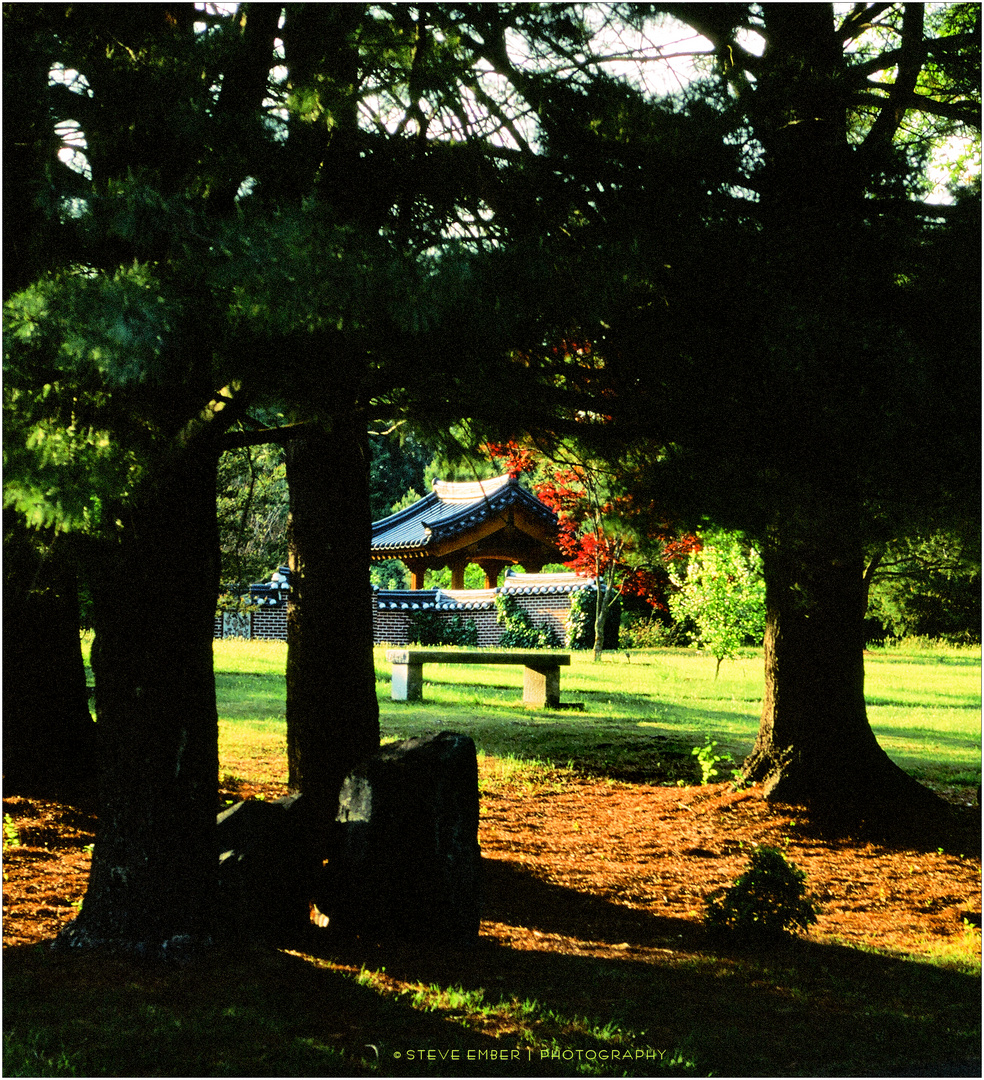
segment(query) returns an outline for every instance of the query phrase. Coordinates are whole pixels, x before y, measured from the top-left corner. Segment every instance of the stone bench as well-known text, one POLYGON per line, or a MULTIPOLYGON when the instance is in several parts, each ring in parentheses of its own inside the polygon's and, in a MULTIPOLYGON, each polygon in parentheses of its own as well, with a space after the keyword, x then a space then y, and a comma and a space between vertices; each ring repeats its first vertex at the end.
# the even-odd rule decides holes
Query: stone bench
POLYGON ((386 659, 393 665, 391 698, 398 701, 423 701, 423 667, 425 663, 462 664, 503 664, 522 665, 524 669, 523 703, 531 706, 554 708, 560 708, 560 666, 570 666, 570 654, 545 652, 536 650, 454 649, 428 648, 398 648, 386 650, 386 659))

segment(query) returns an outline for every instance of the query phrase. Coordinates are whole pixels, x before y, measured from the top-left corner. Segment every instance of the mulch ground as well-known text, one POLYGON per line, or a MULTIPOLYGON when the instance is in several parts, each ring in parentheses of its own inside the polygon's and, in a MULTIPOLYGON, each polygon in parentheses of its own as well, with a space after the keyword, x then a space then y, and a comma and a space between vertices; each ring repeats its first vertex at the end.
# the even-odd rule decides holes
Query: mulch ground
MULTIPOLYGON (((648 950, 665 951, 701 922, 705 896, 733 880, 746 865, 750 848, 758 843, 778 847, 808 875, 807 885, 824 908, 811 937, 916 954, 928 954, 967 936, 967 922, 980 926, 980 815, 967 808, 964 823, 939 845, 891 846, 861 839, 825 834, 800 809, 766 804, 755 787, 735 793, 727 783, 685 788, 607 782, 565 775, 554 782, 497 786, 483 796, 480 834, 494 919, 483 921, 482 936, 508 948, 624 959, 628 949, 641 961, 648 950)), ((4 798, 3 947, 49 942, 75 914, 85 890, 94 831, 93 815, 64 803, 14 796, 4 798)), ((286 789, 269 777, 250 783, 226 779, 225 797, 280 797, 286 789)), ((962 788, 941 792, 955 804, 967 801, 962 788)))

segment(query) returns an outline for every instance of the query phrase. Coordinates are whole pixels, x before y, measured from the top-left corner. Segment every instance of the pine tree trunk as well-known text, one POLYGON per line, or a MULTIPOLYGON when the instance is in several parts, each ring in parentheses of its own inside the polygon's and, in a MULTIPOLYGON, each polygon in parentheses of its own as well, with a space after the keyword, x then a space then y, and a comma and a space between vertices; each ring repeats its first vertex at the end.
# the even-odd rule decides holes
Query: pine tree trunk
POLYGON ((748 780, 761 781, 770 800, 811 804, 816 810, 855 822, 896 824, 940 811, 944 803, 896 766, 878 744, 867 719, 864 692, 863 624, 866 592, 860 535, 864 515, 858 476, 865 449, 863 426, 851 420, 859 401, 858 356, 845 346, 863 331, 855 320, 859 293, 875 311, 884 281, 858 251, 865 232, 863 175, 848 137, 849 117, 842 88, 844 60, 830 5, 764 5, 770 47, 767 62, 754 93, 754 127, 764 144, 763 221, 771 259, 772 349, 786 360, 771 390, 776 399, 769 467, 781 471, 785 487, 776 510, 780 523, 762 552, 766 585, 765 692, 758 739, 743 769, 748 780))
POLYGON ((786 540, 768 545, 762 555, 766 583, 765 692, 757 742, 743 766, 745 779, 762 783, 769 800, 813 805, 835 814, 872 820, 897 813, 900 804, 915 810, 939 809, 942 801, 896 766, 878 744, 867 719, 864 692, 863 626, 865 585, 861 552, 837 551, 825 544, 786 540))
POLYGON ((214 616, 219 583, 219 552, 215 509, 216 456, 207 452, 186 457, 159 480, 152 496, 129 512, 116 540, 102 544, 93 575, 95 637, 92 654, 101 757, 100 810, 92 869, 81 913, 59 936, 59 945, 71 947, 111 946, 159 958, 182 954, 211 941, 218 870, 215 847, 217 772, 217 718, 212 658, 214 616))
MULTIPOLYGON (((3 714, 3 768, 5 792, 68 797, 91 796, 91 781, 96 765, 96 726, 89 711, 85 673, 80 642, 80 623, 77 582, 71 565, 54 549, 48 555, 13 517, 5 513, 3 636, 4 705, 3 714)), ((38 538, 46 547, 52 539, 38 538)))
POLYGON ((326 821, 333 820, 342 781, 356 764, 379 748, 379 713, 375 690, 370 584, 371 521, 369 507, 369 446, 366 426, 359 412, 337 417, 330 431, 293 438, 286 453, 290 506, 288 537, 292 579, 287 621, 286 704, 289 786, 310 798, 326 821))

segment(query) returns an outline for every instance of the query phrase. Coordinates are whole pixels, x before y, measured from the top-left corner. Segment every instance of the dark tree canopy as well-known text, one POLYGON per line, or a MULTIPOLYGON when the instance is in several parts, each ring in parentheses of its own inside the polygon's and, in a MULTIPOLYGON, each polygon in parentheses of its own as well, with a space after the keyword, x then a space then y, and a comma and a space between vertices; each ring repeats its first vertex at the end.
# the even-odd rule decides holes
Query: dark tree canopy
POLYGON ((367 432, 374 417, 405 418, 436 431, 501 397, 500 413, 528 414, 534 370, 507 357, 537 325, 535 187, 525 175, 535 157, 524 125, 538 81, 518 73, 507 53, 517 42, 532 55, 575 46, 584 36, 576 13, 514 6, 440 7, 243 4, 234 15, 201 11, 191 4, 125 5, 5 6, 10 125, 5 210, 33 226, 25 239, 8 227, 9 253, 24 269, 5 308, 5 501, 28 526, 76 534, 93 596, 93 659, 103 772, 100 823, 89 893, 66 944, 116 943, 158 953, 174 941, 203 942, 211 936, 211 832, 217 763, 211 632, 219 575, 215 466, 221 450, 267 440, 287 446, 295 497, 292 524, 300 632, 289 671, 290 699, 297 783, 330 803, 332 786, 379 739, 368 626, 333 619, 325 568, 367 592, 368 549, 327 550, 322 516, 343 514, 353 537, 370 521, 367 432), (340 659, 327 681, 311 677, 327 650, 340 659), (283 414, 278 430, 259 432, 266 409, 283 414))
POLYGON ((979 131, 977 10, 965 4, 934 12, 921 5, 859 5, 841 18, 830 4, 681 5, 662 8, 711 42, 705 77, 668 102, 631 100, 620 126, 587 125, 575 114, 555 146, 594 141, 584 160, 607 158, 611 184, 584 211, 595 230, 633 225, 631 246, 611 244, 605 252, 637 274, 637 284, 594 329, 610 399, 592 434, 623 455, 635 491, 690 518, 742 529, 761 544, 767 584, 766 697, 758 743, 744 770, 775 798, 848 808, 865 819, 933 801, 888 761, 871 734, 864 707, 862 622, 867 598, 866 570, 892 543, 937 523, 976 520, 979 512, 979 176, 963 177, 946 205, 928 201, 927 156, 945 137, 979 131), (706 142, 719 150, 694 162, 685 151, 706 142))

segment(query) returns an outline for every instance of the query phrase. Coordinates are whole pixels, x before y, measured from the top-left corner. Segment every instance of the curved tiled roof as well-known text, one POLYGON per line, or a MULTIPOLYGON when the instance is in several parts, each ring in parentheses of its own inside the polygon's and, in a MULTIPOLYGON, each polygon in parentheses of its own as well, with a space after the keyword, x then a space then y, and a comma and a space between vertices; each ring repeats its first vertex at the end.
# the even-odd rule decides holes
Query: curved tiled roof
POLYGON ((506 571, 502 588, 509 591, 537 594, 551 592, 567 592, 592 585, 595 578, 588 578, 572 571, 529 573, 519 572, 510 567, 506 571))
POLYGON ((483 610, 492 608, 497 594, 507 592, 524 595, 567 594, 593 586, 595 579, 580 577, 574 573, 540 574, 511 574, 507 573, 504 585, 497 589, 447 590, 438 588, 415 590, 376 590, 375 597, 380 610, 483 610))
POLYGON ((520 486, 518 480, 505 475, 488 480, 462 483, 434 480, 432 492, 412 505, 372 525, 372 549, 374 553, 399 549, 424 549, 433 543, 451 538, 489 520, 511 507, 520 506, 549 524, 556 526, 557 516, 540 500, 520 486))

